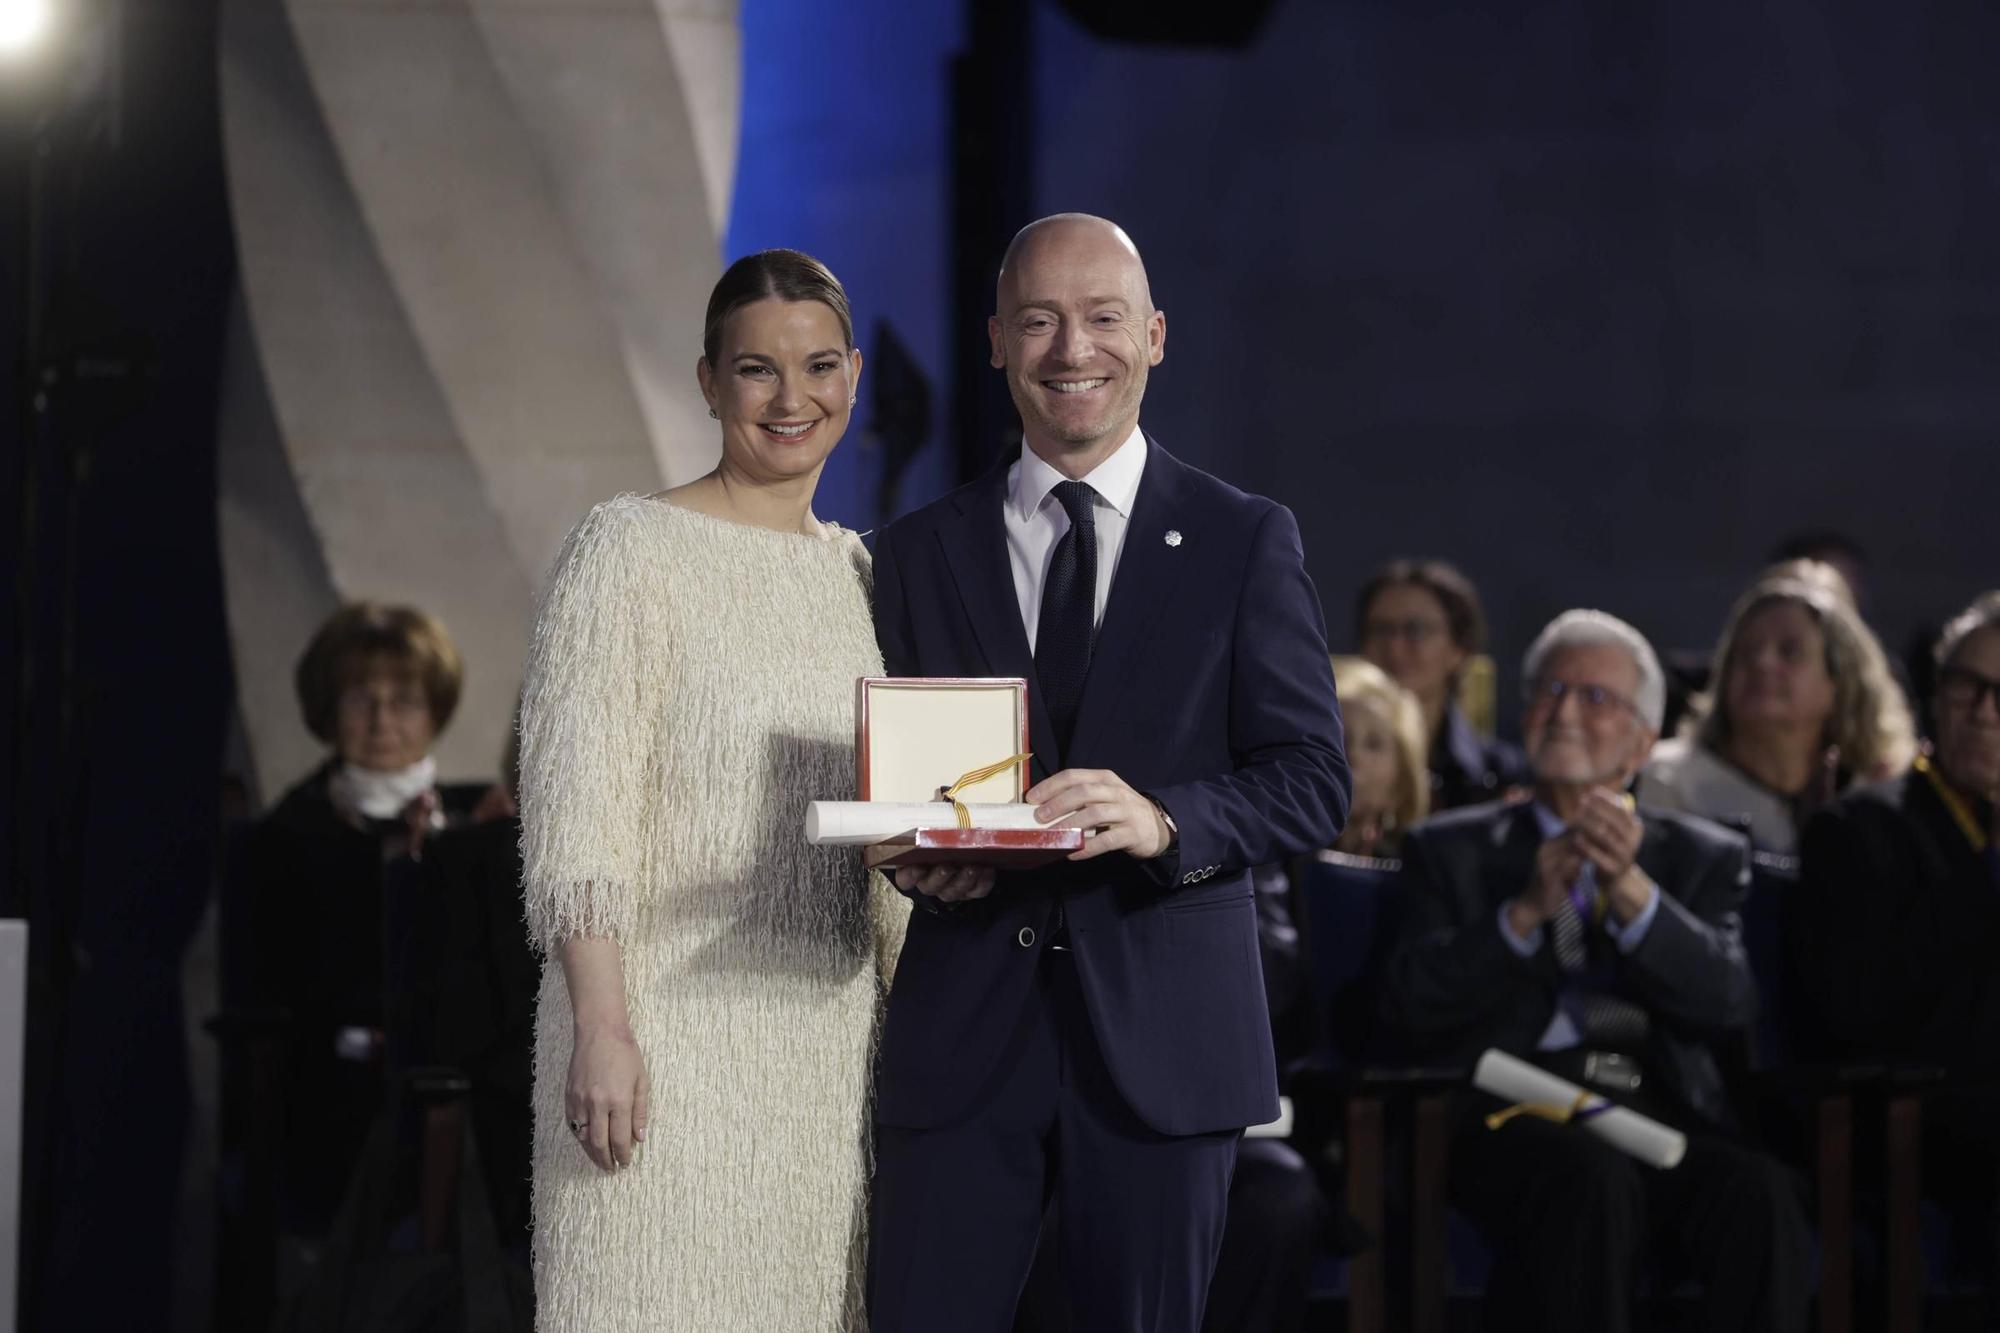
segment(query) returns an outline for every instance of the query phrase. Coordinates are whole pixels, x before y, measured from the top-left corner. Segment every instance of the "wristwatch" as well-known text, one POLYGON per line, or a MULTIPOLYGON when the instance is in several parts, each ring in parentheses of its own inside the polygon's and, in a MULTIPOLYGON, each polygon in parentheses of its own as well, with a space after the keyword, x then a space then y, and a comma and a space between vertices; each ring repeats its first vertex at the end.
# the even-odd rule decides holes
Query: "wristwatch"
POLYGON ((1148 796, 1169 832, 1167 845, 1155 856, 1163 856, 1177 848, 1179 833, 1177 823, 1158 799, 1148 796))

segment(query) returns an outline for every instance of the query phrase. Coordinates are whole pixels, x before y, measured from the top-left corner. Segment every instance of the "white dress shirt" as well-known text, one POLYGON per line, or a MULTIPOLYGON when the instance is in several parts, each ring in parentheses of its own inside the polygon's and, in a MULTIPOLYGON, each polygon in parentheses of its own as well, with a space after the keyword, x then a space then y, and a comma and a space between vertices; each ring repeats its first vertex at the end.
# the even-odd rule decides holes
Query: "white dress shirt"
MULTIPOLYGON (((1023 444, 1020 458, 1009 470, 1004 520, 1012 577, 1031 653, 1036 645, 1041 599, 1054 548, 1070 526, 1068 513, 1052 493, 1056 484, 1069 479, 1023 444)), ((1092 627, 1101 625, 1127 525, 1146 462, 1147 447, 1144 435, 1136 426, 1130 436, 1106 459, 1082 479, 1096 494, 1093 502, 1096 543, 1096 583, 1092 627)))

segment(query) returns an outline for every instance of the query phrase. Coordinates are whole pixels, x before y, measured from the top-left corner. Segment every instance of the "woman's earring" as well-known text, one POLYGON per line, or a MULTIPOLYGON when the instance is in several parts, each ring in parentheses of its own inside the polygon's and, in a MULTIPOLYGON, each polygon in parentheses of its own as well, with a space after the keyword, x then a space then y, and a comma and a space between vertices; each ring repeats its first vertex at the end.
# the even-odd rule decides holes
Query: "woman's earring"
POLYGON ((856 402, 856 397, 851 395, 847 405, 851 408, 850 409, 854 407, 856 402))
POLYGON ((708 414, 710 418, 719 420, 719 415, 717 411, 713 406, 708 409, 708 414))

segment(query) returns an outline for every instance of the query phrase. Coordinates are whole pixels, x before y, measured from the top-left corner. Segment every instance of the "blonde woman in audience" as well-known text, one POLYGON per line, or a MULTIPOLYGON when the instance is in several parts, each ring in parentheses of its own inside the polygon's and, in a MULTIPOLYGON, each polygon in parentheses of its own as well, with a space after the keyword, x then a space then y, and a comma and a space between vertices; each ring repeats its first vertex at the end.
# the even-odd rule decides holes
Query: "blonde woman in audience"
POLYGON ((1358 656, 1334 656, 1333 665, 1340 697, 1353 783, 1353 802, 1349 821, 1334 849, 1357 855, 1388 858, 1397 855, 1403 834, 1429 812, 1430 785, 1425 764, 1424 713, 1415 696, 1375 665, 1358 656))
POLYGON ((1844 581, 1828 567, 1795 560, 1767 571, 1734 605, 1715 655, 1710 690, 1694 700, 1678 738, 1659 745, 1639 778, 1638 798, 1647 805, 1733 822, 1747 820, 1753 841, 1761 850, 1794 854, 1803 820, 1854 782, 1891 778, 1906 769, 1917 751, 1912 717, 1879 643, 1858 615, 1844 581))

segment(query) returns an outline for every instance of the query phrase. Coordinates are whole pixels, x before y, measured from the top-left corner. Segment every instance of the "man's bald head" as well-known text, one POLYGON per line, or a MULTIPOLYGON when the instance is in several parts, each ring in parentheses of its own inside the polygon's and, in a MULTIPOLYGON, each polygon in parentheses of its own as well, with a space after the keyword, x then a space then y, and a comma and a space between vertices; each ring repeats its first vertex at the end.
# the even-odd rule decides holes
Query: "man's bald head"
POLYGON ((1137 309, 1147 313, 1154 309, 1145 267, 1136 245, 1122 227, 1101 217, 1082 212, 1053 214, 1030 223, 1015 234, 1003 256, 996 289, 996 307, 1002 315, 1024 295, 1014 281, 1021 269, 1050 259, 1058 263, 1091 262, 1114 269, 1131 284, 1129 293, 1137 309))
POLYGON ((1133 436, 1150 369, 1163 359, 1166 316, 1154 307, 1144 266, 1130 237, 1114 223, 1086 214, 1068 213, 1041 219, 1020 230, 1007 249, 997 286, 995 314, 988 322, 992 366, 1006 372, 1010 393, 1021 415, 1025 445, 1068 477, 1081 478, 1133 436))

